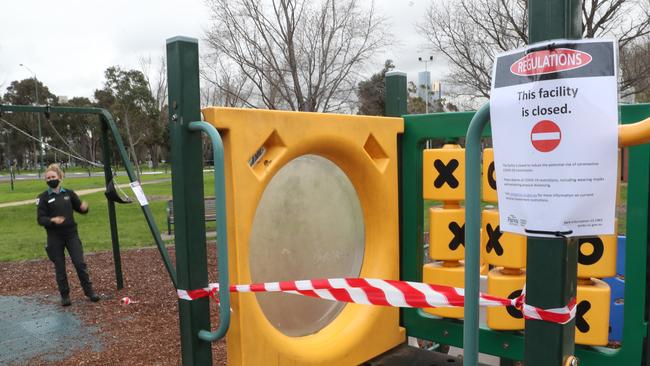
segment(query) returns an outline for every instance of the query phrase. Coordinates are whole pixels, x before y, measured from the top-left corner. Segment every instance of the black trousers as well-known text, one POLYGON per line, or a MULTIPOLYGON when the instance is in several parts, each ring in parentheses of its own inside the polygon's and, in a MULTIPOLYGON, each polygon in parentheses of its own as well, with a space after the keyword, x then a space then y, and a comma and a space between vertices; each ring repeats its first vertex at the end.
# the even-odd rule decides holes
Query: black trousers
POLYGON ((92 286, 84 259, 82 245, 76 229, 67 231, 47 231, 47 242, 46 251, 50 260, 54 263, 57 284, 59 291, 62 296, 67 296, 70 292, 66 271, 66 266, 64 249, 66 248, 71 258, 83 289, 86 295, 92 293, 92 286))

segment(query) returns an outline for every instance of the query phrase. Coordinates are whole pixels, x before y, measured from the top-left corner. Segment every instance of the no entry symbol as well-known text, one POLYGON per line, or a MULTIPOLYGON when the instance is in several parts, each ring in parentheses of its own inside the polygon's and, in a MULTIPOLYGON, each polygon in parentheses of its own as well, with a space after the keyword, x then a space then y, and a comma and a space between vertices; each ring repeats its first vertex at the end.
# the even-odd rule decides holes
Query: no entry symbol
POLYGON ((561 131, 558 125, 549 120, 542 120, 533 126, 531 133, 531 143, 535 149, 541 152, 549 152, 554 150, 561 142, 561 131))

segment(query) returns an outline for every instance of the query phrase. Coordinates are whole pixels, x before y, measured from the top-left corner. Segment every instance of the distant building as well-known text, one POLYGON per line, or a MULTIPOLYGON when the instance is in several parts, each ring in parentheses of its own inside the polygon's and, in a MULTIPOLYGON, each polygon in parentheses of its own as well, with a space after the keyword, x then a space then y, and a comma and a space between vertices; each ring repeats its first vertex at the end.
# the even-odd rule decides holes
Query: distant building
POLYGON ((434 81, 431 86, 431 98, 432 100, 436 100, 443 99, 444 97, 442 87, 442 83, 439 81, 434 81))
POLYGON ((431 88, 431 77, 429 71, 418 72, 417 92, 417 96, 423 99, 423 100, 427 100, 427 95, 431 88))

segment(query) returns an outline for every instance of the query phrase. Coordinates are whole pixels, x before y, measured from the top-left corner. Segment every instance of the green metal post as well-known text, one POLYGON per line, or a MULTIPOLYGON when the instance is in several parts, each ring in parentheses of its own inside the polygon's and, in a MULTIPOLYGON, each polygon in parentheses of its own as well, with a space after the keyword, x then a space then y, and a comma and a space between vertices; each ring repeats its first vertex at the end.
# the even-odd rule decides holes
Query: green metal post
POLYGON ((407 114, 407 78, 406 73, 397 71, 386 72, 385 81, 385 116, 398 117, 407 114))
MULTIPOLYGON (((118 290, 123 288, 123 277, 121 265, 121 260, 119 240, 119 236, 117 228, 117 223, 115 207, 115 203, 112 201, 107 199, 108 210, 113 252, 114 266, 115 268, 116 284, 118 290)), ((110 145, 108 137, 109 131, 107 121, 100 117, 102 129, 102 144, 105 181, 106 187, 112 178, 111 163, 111 156, 110 145)))
MULTIPOLYGON (((174 211, 176 215, 175 230, 176 264, 178 289, 191 290, 208 286, 206 241, 204 221, 204 201, 202 162, 202 142, 200 133, 194 133, 189 130, 189 122, 201 120, 200 106, 199 79, 198 40, 184 37, 175 37, 167 40, 167 54, 169 97, 169 106, 172 167, 172 187, 174 211)), ((208 365, 212 364, 211 343, 200 339, 199 334, 200 330, 210 329, 209 298, 203 298, 191 301, 179 299, 179 309, 182 363, 186 365, 208 365)))
MULTIPOLYGON (((576 297, 578 245, 576 239, 527 237, 526 303, 541 308, 558 308, 567 305, 570 299, 576 297)), ((582 34, 581 11, 582 0, 529 0, 529 43, 559 38, 580 39, 582 34)), ((567 357, 574 354, 575 328, 575 320, 564 325, 534 320, 525 320, 525 344, 524 361, 527 366, 537 366, 562 365, 567 357)))
POLYGON ((472 119, 466 137, 466 176, 465 231, 465 292, 463 338, 463 363, 467 365, 477 365, 478 361, 479 323, 479 295, 480 261, 480 235, 481 221, 480 192, 481 170, 480 166, 481 156, 481 145, 480 141, 483 131, 489 120, 489 104, 485 104, 477 112, 472 119))
POLYGON ((570 39, 578 39, 582 38, 582 14, 581 9, 583 0, 528 0, 529 27, 528 31, 529 43, 534 43, 542 41, 561 38, 570 39))
MULTIPOLYGON (((563 239, 532 237, 528 237, 527 244, 526 303, 541 308, 558 308, 567 305, 572 297, 576 297, 578 248, 577 239, 563 239)), ((567 357, 574 354, 575 326, 575 320, 564 325, 536 320, 525 320, 525 350, 524 354, 525 364, 535 366, 562 365, 567 357)))
MULTIPOLYGON (((44 147, 42 135, 42 127, 40 113, 37 113, 38 128, 39 150, 39 154, 40 156, 38 177, 40 178, 43 172, 44 168, 44 147)), ((35 102, 37 106, 39 104, 38 85, 38 81, 35 74, 34 75, 35 97, 35 102)), ((32 71, 29 68, 27 69, 32 71)))
POLYGON ((13 160, 11 157, 11 149, 9 135, 9 131, 8 129, 6 135, 7 157, 8 162, 9 160, 8 168, 10 176, 10 181, 11 191, 14 191, 14 178, 15 180, 14 167, 13 160))

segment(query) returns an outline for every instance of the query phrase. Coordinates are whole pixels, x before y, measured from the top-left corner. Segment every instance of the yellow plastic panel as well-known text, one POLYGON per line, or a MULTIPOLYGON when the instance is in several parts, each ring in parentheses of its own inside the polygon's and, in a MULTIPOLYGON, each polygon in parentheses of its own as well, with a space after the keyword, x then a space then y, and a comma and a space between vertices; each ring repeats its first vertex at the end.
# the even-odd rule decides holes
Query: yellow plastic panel
MULTIPOLYGON (((464 266, 460 265, 449 267, 444 266, 442 262, 435 262, 424 265, 423 270, 423 282, 426 283, 464 288, 464 266)), ((433 315, 450 318, 463 318, 463 307, 441 307, 439 308, 425 308, 424 311, 433 315)))
MULTIPOLYGON (((267 186, 259 203, 254 217, 249 243, 251 280, 256 283, 290 280, 297 278, 359 277, 364 254, 364 231, 363 212, 354 187, 343 171, 328 159, 311 154, 299 157, 284 165, 273 177, 267 186)), ((288 336, 296 337, 314 334, 334 320, 346 304, 341 302, 327 301, 301 296, 285 296, 274 293, 260 293, 255 295, 264 314, 273 326, 288 336)))
MULTIPOLYGON (((360 273, 360 277, 399 279, 399 251, 397 169, 397 135, 403 131, 403 119, 393 118, 222 108, 208 108, 203 110, 204 118, 218 129, 224 142, 225 153, 230 283, 251 283, 250 243, 253 221, 260 201, 270 181, 288 163, 302 156, 315 155, 331 161, 345 174, 355 189, 363 212, 364 238, 363 258, 360 273)), ((233 294, 231 324, 227 337, 228 365, 353 365, 362 363, 405 341, 405 332, 399 325, 399 310, 394 308, 349 304, 344 307, 333 320, 312 334, 298 337, 286 335, 275 327, 265 316, 255 294, 233 294)), ((280 257, 293 255, 289 249, 275 254, 280 257)), ((319 253, 314 253, 313 260, 317 262, 319 253)), ((303 220, 315 220, 316 214, 303 220)), ((319 245, 330 246, 326 240, 319 245)), ((277 296, 297 296, 278 293, 277 296)), ((301 230, 297 223, 294 230, 301 230)))
POLYGON ((577 301, 576 322, 575 343, 578 344, 600 346, 605 346, 608 342, 610 301, 610 289, 606 282, 596 279, 592 279, 592 284, 588 285, 578 284, 577 289, 577 301))
POLYGON ((434 260, 459 260, 464 259, 465 238, 465 208, 447 209, 439 207, 433 207, 429 209, 429 218, 430 222, 429 233, 429 238, 430 242, 429 253, 430 258, 434 260))
POLYGON ((423 151, 423 198, 428 200, 449 201, 459 201, 464 200, 465 192, 465 150, 456 145, 447 145, 440 149, 427 149, 423 151))
POLYGON ((494 209, 486 209, 482 211, 481 244, 486 253, 485 261, 489 264, 495 266, 514 268, 524 268, 526 265, 526 236, 509 233, 504 233, 499 230, 499 212, 494 209))
POLYGON ((578 277, 583 278, 588 278, 595 277, 602 278, 616 276, 617 235, 604 235, 602 236, 579 238, 578 277))
POLYGON ((483 150, 482 178, 482 196, 484 201, 496 203, 498 199, 497 194, 496 177, 494 161, 494 153, 492 148, 487 148, 483 150))
MULTIPOLYGON (((491 269, 488 275, 488 293, 495 296, 513 299, 521 295, 526 279, 524 270, 518 272, 520 273, 505 274, 502 267, 491 269)), ((500 330, 520 330, 524 329, 525 320, 521 311, 515 307, 510 306, 506 307, 487 307, 486 313, 487 317, 487 324, 491 329, 500 330)))

